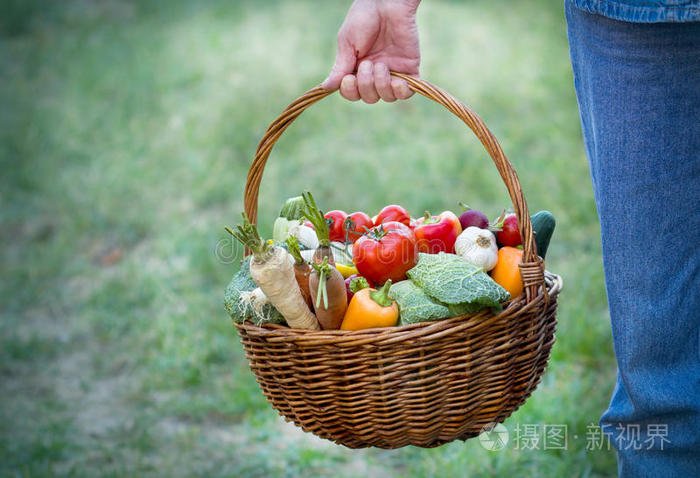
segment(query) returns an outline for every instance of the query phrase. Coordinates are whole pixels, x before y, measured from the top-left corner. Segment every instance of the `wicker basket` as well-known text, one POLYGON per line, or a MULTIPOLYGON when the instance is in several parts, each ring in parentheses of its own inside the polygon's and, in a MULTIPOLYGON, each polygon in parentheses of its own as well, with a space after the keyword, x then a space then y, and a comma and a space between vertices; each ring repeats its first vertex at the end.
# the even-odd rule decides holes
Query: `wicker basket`
MULTIPOLYGON (((516 173, 495 138, 476 114, 449 94, 423 80, 400 74, 393 74, 406 80, 412 90, 441 104, 465 122, 478 137, 492 158, 508 190, 519 221, 524 251, 521 271, 526 291, 518 300, 510 301, 498 316, 486 311, 436 322, 354 331, 308 331, 273 325, 256 326, 247 321, 237 326, 250 366, 266 398, 281 415, 307 431, 351 448, 369 447, 396 448, 408 445, 434 447, 457 439, 464 440, 479 434, 484 426, 503 421, 526 400, 538 383, 546 365, 554 339, 556 299, 562 285, 561 278, 544 271, 542 260, 537 256, 528 210, 516 173)), ((258 192, 264 166, 275 143, 288 126, 309 106, 330 94, 317 86, 292 102, 268 128, 259 145, 248 175, 245 190, 245 210, 252 222, 256 221, 258 192)))

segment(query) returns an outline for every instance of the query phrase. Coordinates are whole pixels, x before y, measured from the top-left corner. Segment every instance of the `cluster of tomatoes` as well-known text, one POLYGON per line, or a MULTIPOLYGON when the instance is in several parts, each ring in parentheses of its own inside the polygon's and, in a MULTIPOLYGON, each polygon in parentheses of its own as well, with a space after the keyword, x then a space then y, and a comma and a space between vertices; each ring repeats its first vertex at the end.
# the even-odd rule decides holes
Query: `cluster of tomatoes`
POLYGON ((402 206, 391 205, 383 208, 376 216, 372 217, 362 211, 348 214, 340 210, 333 210, 323 214, 329 226, 330 241, 352 244, 353 263, 359 274, 365 278, 373 285, 381 285, 390 279, 395 282, 406 278, 406 272, 416 264, 419 250, 415 227, 409 213, 402 206))
MULTIPOLYGON (((415 266, 419 252, 430 253, 446 252, 454 254, 454 245, 463 228, 461 221, 462 217, 457 217, 452 211, 445 211, 435 217, 427 213, 421 218, 413 219, 404 207, 397 205, 390 205, 383 208, 376 216, 372 217, 363 212, 346 213, 340 210, 331 210, 324 215, 329 225, 330 239, 334 241, 353 244, 352 256, 354 265, 360 274, 373 284, 380 285, 390 279, 395 282, 405 279, 407 271, 415 266)), ((520 235, 517 229, 517 221, 512 221, 507 216, 503 231, 505 242, 511 242, 510 235, 520 241, 520 235), (515 229, 510 227, 514 223, 515 229)), ((484 227, 488 226, 488 219, 484 227)))

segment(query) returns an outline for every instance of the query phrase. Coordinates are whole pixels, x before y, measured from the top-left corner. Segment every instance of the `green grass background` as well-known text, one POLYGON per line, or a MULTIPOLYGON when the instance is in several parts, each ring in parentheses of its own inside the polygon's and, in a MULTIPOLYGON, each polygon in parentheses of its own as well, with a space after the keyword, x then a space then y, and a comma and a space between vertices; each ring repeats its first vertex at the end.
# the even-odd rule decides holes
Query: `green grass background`
MULTIPOLYGON (((544 0, 509 2, 433 0, 419 10, 423 77, 447 90, 475 109, 498 137, 519 174, 531 211, 551 209, 559 221, 546 265, 564 277, 557 336, 549 368, 534 395, 505 423, 512 433, 519 424, 559 424, 568 426, 568 450, 518 450, 511 442, 505 451, 487 452, 476 439, 431 449, 350 450, 309 435, 284 422, 267 404, 247 366, 238 337, 222 307, 222 291, 236 268, 222 227, 239 221, 246 171, 264 129, 289 101, 324 79, 335 55, 335 37, 349 2, 281 1, 0 1, 0 315, 0 476, 337 476, 350 477, 431 476, 614 477, 616 460, 610 451, 587 450, 587 433, 607 404, 615 372, 601 266, 598 224, 580 132, 568 54, 562 4, 544 0)), ((334 95, 309 109, 281 138, 265 171, 260 198, 260 224, 266 234, 282 201, 308 187, 324 207, 375 212, 387 203, 400 202, 414 214, 453 208, 460 199, 494 217, 509 203, 507 193, 486 153, 465 126, 434 103, 418 97, 399 104, 355 105, 334 95)))

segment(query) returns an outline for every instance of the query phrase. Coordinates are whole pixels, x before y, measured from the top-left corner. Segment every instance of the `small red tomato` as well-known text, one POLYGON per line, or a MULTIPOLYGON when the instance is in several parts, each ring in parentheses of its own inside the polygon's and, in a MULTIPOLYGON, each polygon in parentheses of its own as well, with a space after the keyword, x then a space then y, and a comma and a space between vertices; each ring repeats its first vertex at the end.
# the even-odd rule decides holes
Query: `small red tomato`
POLYGON ((500 245, 505 246, 510 246, 514 247, 520 245, 522 241, 519 229, 517 217, 515 214, 507 214, 503 220, 503 224, 501 230, 497 232, 497 240, 500 245))
POLYGON ((453 253, 455 242, 462 230, 459 220, 455 214, 450 211, 445 211, 437 216, 430 216, 427 211, 425 217, 417 219, 415 222, 414 231, 419 252, 432 253, 444 252, 453 253))
POLYGON ((363 212, 354 212, 347 217, 345 227, 346 231, 348 231, 348 240, 354 244, 369 228, 373 227, 373 222, 369 215, 363 212))
POLYGON ((409 213, 402 206, 396 205, 389 205, 384 207, 374 219, 374 225, 377 226, 388 221, 394 221, 399 222, 407 226, 410 224, 411 219, 409 213))
POLYGON ((329 222, 329 236, 331 241, 345 242, 346 234, 344 223, 348 215, 344 211, 338 210, 333 210, 324 214, 324 218, 329 222))
POLYGON ((356 242, 353 248, 353 261, 360 274, 376 285, 384 284, 388 279, 397 282, 406 278, 406 272, 415 266, 418 259, 418 251, 414 233, 409 227, 399 222, 389 221, 373 228, 356 242))

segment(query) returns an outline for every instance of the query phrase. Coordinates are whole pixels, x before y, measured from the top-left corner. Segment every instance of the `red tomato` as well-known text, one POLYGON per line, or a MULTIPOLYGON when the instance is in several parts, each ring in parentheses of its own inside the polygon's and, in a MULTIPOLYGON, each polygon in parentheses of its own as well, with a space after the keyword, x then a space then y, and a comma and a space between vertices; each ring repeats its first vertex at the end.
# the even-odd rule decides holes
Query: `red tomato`
POLYGON ((384 207, 374 219, 374 225, 377 226, 388 221, 396 221, 408 226, 411 220, 409 213, 401 206, 397 205, 389 205, 384 207))
POLYGON ((324 218, 329 222, 329 237, 331 241, 345 242, 346 234, 344 222, 348 216, 344 211, 338 210, 333 210, 324 214, 324 218))
POLYGON ((432 253, 434 254, 442 251, 450 253, 454 253, 454 245, 457 238, 462 231, 460 222, 456 215, 450 211, 445 211, 437 216, 430 216, 426 211, 426 217, 420 218, 415 221, 414 231, 416 238, 419 252, 432 253))
POLYGON ((363 212, 354 212, 348 216, 346 220, 345 229, 349 232, 348 237, 349 241, 354 243, 369 229, 373 226, 373 222, 369 215, 363 212))
POLYGON ((502 229, 496 235, 498 243, 504 246, 510 246, 514 247, 520 245, 522 241, 519 229, 517 217, 515 214, 509 214, 504 217, 502 229))
POLYGON ((360 274, 376 285, 384 284, 389 278, 394 282, 406 279, 406 271, 414 267, 418 259, 418 251, 414 234, 408 226, 393 220, 371 229, 368 234, 358 239, 353 248, 353 261, 360 274))

